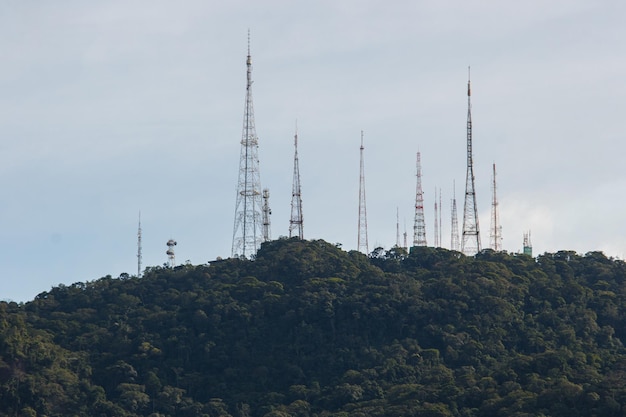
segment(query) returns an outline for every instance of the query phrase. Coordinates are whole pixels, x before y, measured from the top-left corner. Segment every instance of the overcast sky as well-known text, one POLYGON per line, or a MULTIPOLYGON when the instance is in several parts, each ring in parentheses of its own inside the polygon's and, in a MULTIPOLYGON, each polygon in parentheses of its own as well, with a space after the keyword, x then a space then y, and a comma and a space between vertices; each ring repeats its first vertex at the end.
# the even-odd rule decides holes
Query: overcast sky
POLYGON ((293 136, 297 119, 305 238, 341 243, 346 251, 357 248, 360 130, 364 131, 369 247, 390 247, 396 243, 396 209, 412 243, 415 194, 415 154, 421 152, 427 238, 433 244, 434 190, 443 190, 443 247, 450 247, 450 203, 454 180, 461 228, 466 165, 467 67, 471 66, 476 188, 482 246, 489 247, 492 163, 496 163, 504 250, 520 252, 524 232, 530 230, 535 254, 568 250, 584 253, 598 250, 622 259, 626 253, 626 175, 623 161, 626 148, 626 4, 622 1, 573 0, 483 1, 179 1, 33 2, 8 0, 0 3, 0 262, 2 269, 0 299, 27 301, 54 286, 137 272, 137 220, 141 210, 144 266, 164 265, 167 239, 177 239, 176 262, 198 264, 230 255, 245 97, 247 38, 250 29, 253 66, 253 92, 262 186, 271 189, 272 237, 288 235, 293 167, 293 136))

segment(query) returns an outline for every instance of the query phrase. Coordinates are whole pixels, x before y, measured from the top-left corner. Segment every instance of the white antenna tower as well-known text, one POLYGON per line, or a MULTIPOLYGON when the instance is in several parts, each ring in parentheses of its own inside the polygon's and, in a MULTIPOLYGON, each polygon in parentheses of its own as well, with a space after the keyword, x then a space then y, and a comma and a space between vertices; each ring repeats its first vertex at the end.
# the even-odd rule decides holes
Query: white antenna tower
POLYGON ((417 176, 416 189, 415 216, 414 223, 414 235, 413 246, 427 246, 425 226, 424 205, 421 176, 421 156, 420 152, 417 152, 416 165, 416 178, 417 176))
POLYGON ((496 177, 496 166, 493 162, 492 187, 492 202, 491 223, 490 244, 491 248, 495 251, 502 251, 502 227, 499 220, 499 213, 497 196, 496 177))
POLYGON ((295 150, 294 155, 294 166, 292 190, 291 210, 291 214, 289 230, 289 237, 297 236, 299 239, 303 239, 303 216, 302 205, 301 188, 299 168, 299 161, 297 148, 298 144, 298 140, 297 125, 296 127, 296 132, 294 138, 294 146, 295 150))
POLYGON ((364 165, 364 160, 363 131, 361 131, 360 161, 360 173, 359 196, 359 208, 358 231, 358 251, 369 255, 368 245, 367 224, 366 203, 365 188, 364 165))
POLYGON ((271 224, 270 217, 272 213, 269 204, 269 199, 270 195, 268 187, 263 190, 263 242, 267 242, 271 240, 271 224))
POLYGON ((250 50, 250 33, 248 32, 247 79, 244 119, 241 144, 239 172, 233 233, 232 257, 253 258, 263 240, 262 227, 262 201, 258 152, 258 138, 256 133, 251 89, 252 83, 252 68, 250 50))
POLYGON ((399 248, 400 246, 400 236, 399 217, 399 209, 397 206, 397 213, 396 229, 396 247, 399 248))
POLYGON ((137 277, 141 277, 142 263, 142 238, 141 217, 141 211, 139 211, 138 229, 137 238, 138 243, 137 246, 138 247, 137 254, 138 266, 137 273, 137 277))
POLYGON ((452 204, 451 215, 451 250, 456 251, 460 251, 460 245, 458 223, 457 206, 455 190, 455 182, 453 182, 453 196, 451 204, 452 204))
POLYGON ((166 252, 166 253, 168 257, 168 265, 170 268, 174 268, 176 264, 175 257, 174 247, 175 245, 176 247, 177 243, 174 239, 169 239, 166 244, 167 244, 168 248, 166 252))
POLYGON ((439 222, 438 216, 439 214, 438 210, 437 193, 437 189, 435 189, 435 193, 434 214, 434 247, 440 247, 440 243, 439 222))

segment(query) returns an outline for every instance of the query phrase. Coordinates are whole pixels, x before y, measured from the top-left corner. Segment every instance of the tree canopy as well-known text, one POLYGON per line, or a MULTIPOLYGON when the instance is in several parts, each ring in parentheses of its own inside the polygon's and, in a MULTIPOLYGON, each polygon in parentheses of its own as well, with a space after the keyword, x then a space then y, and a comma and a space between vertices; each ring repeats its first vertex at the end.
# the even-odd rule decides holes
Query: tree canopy
POLYGON ((595 251, 582 255, 567 250, 535 257, 486 250, 471 258, 446 249, 424 248, 378 250, 369 257, 320 240, 281 239, 263 244, 254 261, 230 258, 198 266, 150 267, 141 278, 125 274, 67 286, 60 285, 23 304, 0 302, 0 416, 231 416, 235 417, 490 416, 623 416, 626 412, 626 351, 622 342, 626 336, 626 264, 595 251))

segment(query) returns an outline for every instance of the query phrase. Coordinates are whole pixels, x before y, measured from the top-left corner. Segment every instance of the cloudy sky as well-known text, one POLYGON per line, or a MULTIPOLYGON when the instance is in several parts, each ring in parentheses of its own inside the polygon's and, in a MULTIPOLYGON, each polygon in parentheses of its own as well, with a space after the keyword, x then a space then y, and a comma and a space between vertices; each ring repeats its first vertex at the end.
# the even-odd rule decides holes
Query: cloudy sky
POLYGON ((390 248, 396 242, 396 207, 412 242, 415 193, 415 153, 421 151, 428 242, 433 242, 434 190, 442 189, 444 247, 450 246, 450 204, 454 180, 461 224, 466 160, 467 68, 471 66, 476 188, 483 248, 489 245, 492 163, 496 163, 504 250, 520 252, 524 232, 530 230, 535 254, 560 250, 599 251, 621 259, 626 253, 626 175, 624 168, 626 125, 626 2, 609 0, 447 1, 183 1, 29 2, 10 0, 0 3, 0 264, 2 268, 0 299, 27 301, 53 286, 137 272, 137 220, 142 213, 144 267, 166 263, 166 240, 177 239, 176 261, 197 264, 230 255, 245 94, 247 38, 250 29, 253 64, 253 90, 262 187, 271 188, 272 237, 288 235, 293 165, 293 136, 297 119, 305 238, 342 243, 346 251, 357 247, 360 130, 364 130, 369 246, 390 248))

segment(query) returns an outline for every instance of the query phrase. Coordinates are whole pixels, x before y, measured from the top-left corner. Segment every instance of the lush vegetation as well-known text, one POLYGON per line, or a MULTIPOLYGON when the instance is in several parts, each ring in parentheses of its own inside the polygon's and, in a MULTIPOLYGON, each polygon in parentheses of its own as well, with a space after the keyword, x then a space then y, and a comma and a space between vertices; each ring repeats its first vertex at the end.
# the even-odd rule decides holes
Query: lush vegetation
POLYGON ((583 256, 566 251, 533 257, 486 251, 473 258, 442 249, 416 248, 408 255, 401 249, 374 251, 370 257, 321 241, 282 240, 265 243, 254 261, 227 259, 206 265, 148 269, 142 278, 123 276, 57 287, 26 304, 0 303, 0 416, 228 416, 240 417, 331 416, 623 416, 626 412, 626 350, 621 342, 626 336, 626 264, 594 251, 583 256))

